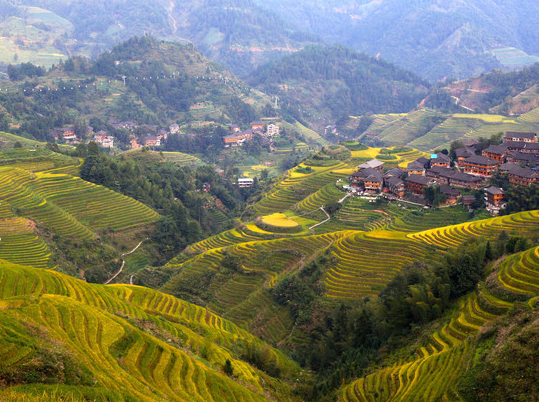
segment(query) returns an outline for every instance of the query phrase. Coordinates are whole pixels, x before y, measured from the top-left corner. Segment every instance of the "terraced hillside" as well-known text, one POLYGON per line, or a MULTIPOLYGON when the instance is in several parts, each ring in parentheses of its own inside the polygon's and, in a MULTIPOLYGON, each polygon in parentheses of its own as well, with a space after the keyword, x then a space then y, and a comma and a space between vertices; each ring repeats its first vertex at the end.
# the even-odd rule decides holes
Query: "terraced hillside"
POLYGON ((526 251, 507 257, 494 267, 489 279, 490 283, 489 290, 483 283, 478 290, 462 299, 457 310, 444 322, 440 322, 440 328, 431 334, 427 341, 419 345, 412 359, 387 366, 342 388, 339 400, 348 402, 373 401, 461 400, 456 388, 458 375, 474 364, 474 358, 477 354, 474 338, 482 327, 514 308, 515 300, 528 300, 531 306, 539 294, 539 247, 534 247, 526 251))
MULTIPOLYGON (((295 401, 286 379, 297 372, 297 367, 280 352, 271 348, 242 329, 202 308, 150 289, 121 285, 110 286, 92 285, 57 272, 16 265, 0 260, 0 373, 4 385, 15 385, 26 382, 25 394, 50 392, 59 397, 73 393, 92 398, 100 394, 113 395, 115 400, 160 401, 164 400, 183 401, 295 401), (247 350, 263 351, 265 361, 258 363, 260 367, 278 367, 282 379, 277 380, 241 359, 247 350), (223 371, 227 359, 231 362, 234 377, 227 376, 223 371), (70 387, 43 386, 37 383, 65 383, 70 387)), ((9 388, 0 392, 0 400, 4 392, 11 392, 9 388)))
POLYGON ((262 236, 257 240, 241 231, 236 231, 233 237, 209 238, 212 243, 219 242, 220 247, 204 250, 204 245, 208 245, 209 241, 204 241, 191 248, 193 253, 200 252, 186 260, 187 256, 183 255, 167 264, 166 268, 178 273, 162 287, 163 291, 204 305, 210 310, 248 328, 273 343, 278 343, 284 339, 292 329, 293 323, 285 310, 274 305, 268 292, 282 275, 303 266, 349 232, 337 232, 315 236, 295 236, 265 241, 262 236), (199 283, 196 289, 189 285, 199 283))
POLYGON ((494 134, 509 131, 534 132, 539 131, 539 113, 536 108, 517 118, 500 115, 454 113, 456 114, 444 114, 427 109, 422 109, 398 116, 392 115, 376 115, 371 125, 362 136, 362 140, 374 139, 388 145, 400 144, 416 148, 422 151, 430 151, 440 148, 449 148, 452 141, 462 139, 477 139, 481 137, 487 138, 494 134))
POLYGON ((44 172, 33 173, 19 168, 7 167, 0 167, 0 200, 10 205, 11 209, 16 209, 18 215, 28 218, 62 236, 86 240, 91 239, 95 236, 94 231, 103 229, 122 230, 156 221, 158 217, 157 213, 140 203, 134 200, 102 187, 84 181, 77 177, 67 175, 44 172))
MULTIPOLYGON (((310 166, 311 172, 307 172, 303 173, 296 168, 286 173, 284 179, 278 183, 272 191, 266 194, 262 200, 255 205, 255 210, 258 215, 264 215, 289 209, 295 204, 301 201, 307 196, 317 191, 321 186, 332 183, 341 178, 345 177, 353 172, 347 165, 341 162, 337 162, 333 165, 328 167, 322 167, 310 166)), ((304 169, 308 166, 300 165, 299 167, 304 169)))
MULTIPOLYGON (((271 299, 271 289, 289 274, 299 273, 313 257, 323 254, 332 259, 319 279, 322 297, 329 302, 346 301, 350 303, 378 294, 405 265, 418 261, 428 260, 444 250, 455 247, 472 237, 496 238, 502 231, 534 238, 539 234, 539 212, 527 212, 503 217, 483 219, 489 215, 479 214, 473 217, 460 206, 436 209, 429 211, 403 203, 374 202, 354 196, 346 197, 337 174, 347 168, 337 169, 341 163, 326 167, 311 166, 309 160, 286 174, 283 180, 254 207, 260 217, 256 219, 192 245, 164 268, 173 276, 161 289, 166 292, 197 303, 245 327, 275 344, 288 343, 295 335, 292 321, 288 312, 271 299), (289 223, 296 223, 294 230, 274 229, 263 221, 277 216, 289 223), (343 206, 328 218, 321 206, 340 201, 343 206)), ((381 148, 371 148, 352 152, 352 157, 363 160, 381 153, 381 148)), ((422 153, 412 149, 400 151, 401 158, 422 153)))

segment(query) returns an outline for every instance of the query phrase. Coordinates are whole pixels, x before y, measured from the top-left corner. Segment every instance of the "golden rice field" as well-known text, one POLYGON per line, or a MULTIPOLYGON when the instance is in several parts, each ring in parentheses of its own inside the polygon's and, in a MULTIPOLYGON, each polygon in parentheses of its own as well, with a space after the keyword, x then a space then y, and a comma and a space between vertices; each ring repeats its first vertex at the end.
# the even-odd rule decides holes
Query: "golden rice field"
MULTIPOLYGON (((238 358, 242 345, 266 349, 268 358, 288 376, 297 371, 297 366, 282 354, 231 322, 213 314, 207 310, 151 289, 121 285, 108 286, 92 285, 57 272, 24 267, 0 260, 0 367, 4 372, 21 367, 39 356, 41 346, 56 345, 57 353, 68 353, 84 366, 85 372, 94 379, 93 391, 109 390, 121 400, 154 401, 164 400, 181 401, 266 401, 268 396, 275 400, 292 400, 287 384, 272 378, 238 358), (220 369, 227 359, 231 360, 236 380, 224 375, 220 369), (27 330, 34 325, 42 335, 38 338, 27 330)), ((50 388, 51 393, 62 394, 70 389, 50 388)), ((89 388, 76 387, 79 393, 92 395, 89 388)))
POLYGON ((0 169, 0 202, 7 202, 12 208, 16 208, 20 215, 30 219, 62 236, 83 239, 91 239, 95 236, 94 231, 104 229, 123 230, 155 222, 158 218, 158 214, 149 208, 133 199, 73 176, 43 172, 32 173, 22 169, 7 167, 0 169))
POLYGON ((288 229, 298 227, 298 223, 292 220, 284 214, 280 213, 273 213, 275 214, 268 215, 261 217, 261 222, 271 227, 280 228, 286 228, 288 229))

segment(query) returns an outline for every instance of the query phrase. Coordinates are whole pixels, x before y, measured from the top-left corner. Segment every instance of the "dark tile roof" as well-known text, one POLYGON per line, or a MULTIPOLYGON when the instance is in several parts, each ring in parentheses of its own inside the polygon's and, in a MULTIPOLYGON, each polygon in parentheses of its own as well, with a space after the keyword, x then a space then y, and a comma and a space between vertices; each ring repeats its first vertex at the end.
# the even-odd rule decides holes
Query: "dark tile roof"
POLYGON ((508 141, 503 144, 507 149, 512 150, 524 149, 531 150, 539 150, 539 143, 531 143, 515 141, 508 141))
POLYGON ((414 184, 428 185, 432 183, 432 180, 429 178, 419 175, 410 175, 404 180, 407 182, 416 183, 414 184))
POLYGON ((441 185, 440 188, 440 192, 447 195, 458 197, 461 195, 461 192, 458 190, 451 187, 447 185, 441 185))
POLYGON ((455 172, 455 171, 449 168, 444 167, 440 166, 435 166, 428 170, 430 171, 427 172, 433 172, 435 175, 443 177, 448 177, 452 176, 455 172))
POLYGON ((353 177, 366 178, 374 174, 378 174, 382 177, 383 177, 381 173, 377 170, 372 168, 365 168, 356 172, 351 175, 353 177))
POLYGON ((512 163, 505 163, 499 166, 499 170, 502 171, 509 172, 518 167, 518 166, 512 163))
POLYGON ((511 155, 511 156, 513 159, 521 161, 534 162, 539 161, 539 157, 536 156, 536 155, 528 153, 516 152, 511 155))
POLYGON ((499 164, 499 162, 493 160, 487 157, 482 156, 478 155, 474 155, 464 160, 464 162, 475 164, 484 165, 492 165, 499 164))
POLYGON ((398 168, 392 168, 385 172, 384 177, 388 178, 391 177, 399 177, 399 178, 403 176, 404 172, 398 168))
POLYGON ((408 163, 407 168, 408 169, 425 169, 426 164, 418 160, 408 163))
POLYGON ((536 171, 529 169, 516 166, 516 167, 511 169, 508 173, 519 177, 531 179, 534 178, 539 178, 539 173, 536 171))
POLYGON ((475 139, 471 138, 467 138, 465 139, 459 139, 458 141, 462 143, 465 147, 471 147, 475 145, 479 144, 479 141, 475 139))
POLYGON ((459 181, 464 182, 470 183, 483 181, 483 178, 465 173, 458 172, 454 172, 450 177, 451 180, 459 181))
POLYGON ((505 138, 518 138, 529 139, 533 139, 536 137, 536 133, 530 132, 506 132, 505 138))
POLYGON ((449 156, 442 153, 438 153, 436 158, 431 159, 431 162, 436 162, 441 163, 441 162, 445 163, 449 163, 451 160, 451 158, 449 156))
POLYGON ((490 187, 485 190, 486 194, 487 193, 494 195, 500 194, 504 194, 504 193, 503 189, 493 186, 490 187))
POLYGON ((365 178, 365 181, 374 182, 382 182, 383 180, 383 175, 379 172, 375 172, 377 173, 374 173, 365 178))
POLYGON ((455 150, 455 155, 456 153, 457 158, 466 158, 471 156, 475 154, 474 148, 468 147, 462 147, 464 148, 459 148, 455 150))
POLYGON ((394 187, 401 185, 404 185, 404 181, 397 177, 393 176, 392 176, 387 179, 386 178, 386 183, 394 187))
POLYGON ((507 149, 507 147, 502 145, 490 145, 490 146, 486 148, 483 152, 491 153, 494 154, 501 155, 505 153, 507 149))

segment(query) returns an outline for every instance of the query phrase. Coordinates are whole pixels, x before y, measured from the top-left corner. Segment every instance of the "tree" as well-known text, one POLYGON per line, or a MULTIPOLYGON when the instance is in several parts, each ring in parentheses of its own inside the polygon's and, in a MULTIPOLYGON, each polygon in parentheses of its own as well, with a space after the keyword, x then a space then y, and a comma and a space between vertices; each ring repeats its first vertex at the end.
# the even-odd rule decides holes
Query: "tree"
POLYGON ((14 144, 13 148, 22 148, 22 144, 18 141, 17 140, 14 144))
POLYGON ((97 143, 93 141, 92 141, 88 144, 87 149, 88 156, 89 155, 93 155, 95 156, 99 154, 99 148, 97 143))
POLYGON ((228 376, 231 377, 234 375, 233 368, 229 359, 226 359, 223 369, 224 373, 228 376))

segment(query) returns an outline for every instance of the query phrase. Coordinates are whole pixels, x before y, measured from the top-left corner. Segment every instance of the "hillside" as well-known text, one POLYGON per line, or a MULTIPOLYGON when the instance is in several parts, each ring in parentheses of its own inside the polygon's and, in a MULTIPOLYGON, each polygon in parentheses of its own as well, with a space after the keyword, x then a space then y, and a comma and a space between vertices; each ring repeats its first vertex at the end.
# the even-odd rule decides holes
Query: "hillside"
POLYGON ((350 115, 357 115, 371 113, 409 112, 428 94, 429 85, 415 75, 386 62, 381 61, 356 52, 341 46, 332 47, 311 47, 258 68, 249 77, 247 82, 266 93, 279 96, 283 108, 287 108, 300 120, 307 121, 319 130, 323 129, 324 125, 350 115))
POLYGON ((514 72, 493 71, 470 79, 450 83, 442 88, 443 93, 450 95, 459 107, 469 110, 476 110, 487 113, 497 113, 511 116, 524 114, 539 106, 537 87, 539 83, 539 66, 536 64, 530 67, 514 72))
MULTIPOLYGON (((376 156, 382 149, 351 150, 346 161, 311 159, 292 170, 254 206, 252 213, 237 227, 191 246, 160 270, 172 278, 160 288, 165 292, 201 305, 248 329, 269 342, 293 353, 299 360, 319 374, 313 389, 321 396, 340 386, 342 382, 364 373, 370 375, 341 389, 341 399, 352 401, 371 400, 369 395, 383 395, 386 400, 412 400, 420 394, 452 398, 462 378, 456 374, 467 365, 475 347, 473 339, 480 326, 506 314, 511 306, 501 290, 492 295, 492 284, 488 281, 489 291, 469 293, 473 288, 457 274, 449 270, 451 293, 432 287, 449 278, 434 270, 439 277, 430 284, 433 295, 427 296, 410 289, 406 301, 411 304, 409 315, 401 310, 392 311, 394 294, 386 288, 401 285, 400 277, 410 271, 412 285, 417 278, 411 267, 440 264, 461 256, 463 247, 477 247, 484 252, 487 239, 497 251, 502 239, 511 237, 513 246, 519 241, 526 248, 535 243, 538 236, 539 213, 532 211, 494 218, 481 214, 473 216, 459 206, 425 211, 410 204, 375 202, 351 196, 346 198, 338 182, 353 171, 352 166, 376 156), (412 314, 418 322, 418 328, 410 324, 413 331, 426 331, 420 340, 396 332, 394 341, 404 350, 378 351, 375 340, 358 347, 356 331, 363 326, 361 314, 372 315, 372 334, 382 343, 387 341, 388 333, 402 327, 412 314), (433 307, 431 314, 440 321, 431 322, 412 303, 415 299, 420 307, 423 299, 427 306, 445 299, 443 307, 433 307), (336 322, 340 319, 346 320, 346 340, 337 337, 336 322), (328 218, 320 206, 328 208, 338 202, 342 205, 328 218), (429 374, 443 367, 455 375, 433 376, 429 374), (388 359, 387 368, 380 368, 378 359, 388 359), (348 313, 348 319, 340 316, 343 307, 348 313), (371 361, 372 369, 361 365, 371 361), (376 358, 368 353, 379 353, 376 358)), ((395 152, 396 158, 389 162, 389 168, 421 156, 419 151, 402 149, 395 152)), ((141 271, 135 280, 142 284, 149 273, 141 271)), ((512 268, 506 268, 507 275, 514 276, 512 268)))
POLYGON ((20 385, 0 392, 1 399, 23 395, 66 397, 82 400, 101 398, 107 400, 130 401, 192 400, 197 401, 295 401, 287 380, 298 372, 297 366, 278 351, 269 347, 239 327, 201 308, 152 290, 133 286, 119 285, 106 287, 88 284, 57 272, 11 264, 2 260, 0 264, 2 310, 0 314, 0 335, 1 377, 3 386, 20 385), (246 363, 249 358, 259 367, 246 363))
POLYGON ((210 163, 220 163, 224 159, 233 159, 225 150, 223 136, 230 134, 229 126, 236 123, 245 131, 253 121, 262 119, 268 124, 272 122, 282 127, 281 136, 273 142, 279 155, 270 155, 270 146, 259 138, 254 146, 242 148, 241 156, 234 158, 239 168, 266 165, 273 170, 280 171, 279 166, 288 159, 293 160, 298 156, 293 150, 314 148, 327 143, 320 135, 297 122, 285 111, 274 107, 272 99, 247 85, 218 64, 202 56, 193 46, 162 41, 146 36, 131 39, 102 54, 94 61, 78 57, 72 58, 48 71, 30 64, 9 68, 10 81, 0 82, 0 129, 34 140, 64 143, 57 132, 63 128, 71 128, 79 140, 90 141, 94 134, 102 130, 114 138, 114 150, 125 150, 133 146, 133 140, 144 145, 145 138, 155 136, 161 130, 169 131, 170 124, 178 124, 176 134, 161 142, 161 150, 194 154, 210 163), (249 159, 249 164, 237 163, 249 159))
POLYGON ((375 146, 406 145, 426 152, 444 148, 449 149, 452 141, 459 140, 489 138, 493 135, 509 131, 526 132, 539 132, 539 108, 534 108, 529 112, 519 116, 509 116, 492 114, 466 113, 450 113, 438 111, 434 109, 420 108, 409 113, 397 114, 376 114, 369 117, 367 126, 359 130, 363 119, 359 117, 350 117, 342 127, 342 131, 350 137, 375 146))
MULTIPOLYGON (((209 211, 196 215, 196 205, 220 195, 224 203, 235 201, 236 194, 207 166, 183 168, 182 155, 133 150, 116 159, 100 154, 87 154, 83 160, 41 148, 2 151, 0 161, 0 399, 49 395, 52 400, 65 397, 123 401, 198 400, 232 401, 367 400, 414 400, 415 395, 468 401, 465 387, 487 386, 481 382, 484 364, 503 371, 492 356, 505 352, 487 340, 489 336, 504 337, 503 323, 491 334, 487 330, 499 320, 517 320, 505 314, 535 296, 539 227, 539 211, 528 211, 492 218, 480 210, 470 213, 459 205, 428 210, 410 203, 347 196, 343 185, 356 166, 375 157, 386 159, 386 170, 405 164, 427 154, 409 147, 368 148, 354 141, 324 148, 277 179, 268 191, 254 191, 248 205, 232 229, 220 231, 215 223, 214 235, 190 245, 161 267, 151 267, 156 255, 166 256, 184 241, 183 220, 191 232, 196 218, 203 228, 209 211), (114 285, 91 284, 69 276, 90 276, 94 266, 109 265, 114 285), (196 191, 203 181, 211 181, 211 193, 196 191), (78 175, 104 181, 101 186, 82 180, 78 175), (139 197, 146 205, 105 187, 139 197)), ((514 378, 505 372, 503 379, 510 382, 514 378)), ((268 177, 259 185, 272 183, 268 177)))
POLYGON ((270 0, 258 3, 272 9, 286 21, 299 29, 320 35, 330 43, 338 42, 373 56, 377 55, 432 81, 440 80, 445 77, 465 78, 498 68, 510 68, 521 67, 538 61, 537 33, 532 22, 539 10, 536 1, 500 2, 493 0, 476 0, 464 2, 455 0, 441 2, 436 0, 421 1, 389 0, 377 1, 363 0, 359 1, 341 0, 302 0, 291 3, 281 0, 270 0))
POLYGON ((288 24, 268 9, 262 7, 250 0, 235 0, 219 3, 206 0, 185 2, 160 0, 155 2, 115 0, 105 3, 98 1, 65 1, 31 0, 18 1, 14 7, 12 0, 1 0, 0 5, 4 12, 0 26, 4 29, 0 43, 11 52, 11 58, 0 58, 0 62, 28 61, 49 66, 68 56, 81 55, 92 57, 131 37, 149 34, 160 38, 184 43, 191 42, 207 56, 223 63, 236 74, 245 74, 261 63, 298 50, 305 46, 319 41, 315 35, 298 33, 294 26, 288 24), (13 54, 17 54, 17 60, 13 60, 13 54))

